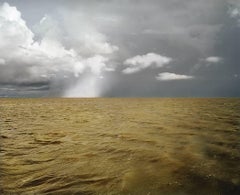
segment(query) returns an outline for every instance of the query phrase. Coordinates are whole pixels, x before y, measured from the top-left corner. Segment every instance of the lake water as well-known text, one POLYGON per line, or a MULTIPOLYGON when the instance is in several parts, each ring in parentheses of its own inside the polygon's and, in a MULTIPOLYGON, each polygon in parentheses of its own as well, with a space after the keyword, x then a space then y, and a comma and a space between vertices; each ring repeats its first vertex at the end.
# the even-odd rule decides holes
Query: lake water
POLYGON ((95 194, 127 194, 146 195, 171 194, 175 195, 194 194, 212 195, 217 194, 240 194, 240 99, 193 99, 189 98, 129 99, 100 98, 92 99, 56 99, 0 99, 0 194, 78 194, 82 195, 95 194))

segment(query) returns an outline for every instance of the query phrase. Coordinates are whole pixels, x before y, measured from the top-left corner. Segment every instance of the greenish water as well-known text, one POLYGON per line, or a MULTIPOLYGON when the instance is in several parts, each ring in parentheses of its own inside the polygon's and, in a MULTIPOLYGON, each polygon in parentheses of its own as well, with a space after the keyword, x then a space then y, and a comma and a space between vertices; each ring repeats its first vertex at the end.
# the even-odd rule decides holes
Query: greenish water
POLYGON ((144 194, 148 195, 167 194, 240 194, 240 99, 156 99, 100 99, 0 99, 0 194, 121 194, 144 194))

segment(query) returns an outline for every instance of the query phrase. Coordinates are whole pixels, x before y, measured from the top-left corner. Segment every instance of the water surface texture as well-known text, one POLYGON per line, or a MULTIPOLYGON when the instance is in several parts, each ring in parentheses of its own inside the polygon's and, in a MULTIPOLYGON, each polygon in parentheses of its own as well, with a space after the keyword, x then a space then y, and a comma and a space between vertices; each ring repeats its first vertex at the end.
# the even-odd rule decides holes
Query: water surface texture
POLYGON ((146 195, 171 194, 210 194, 240 194, 240 99, 131 99, 102 99, 0 99, 0 194, 78 194, 82 195, 95 194, 142 194, 146 195))

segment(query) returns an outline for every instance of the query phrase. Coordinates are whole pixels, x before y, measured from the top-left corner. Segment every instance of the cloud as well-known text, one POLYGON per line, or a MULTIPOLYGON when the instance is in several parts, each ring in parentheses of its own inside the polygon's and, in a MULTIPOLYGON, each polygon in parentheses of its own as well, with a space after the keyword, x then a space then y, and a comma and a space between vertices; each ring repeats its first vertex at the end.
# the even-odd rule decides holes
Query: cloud
POLYGON ((4 60, 4 57, 10 58, 11 55, 17 55, 19 54, 20 46, 25 47, 27 47, 33 43, 33 34, 27 27, 25 22, 21 17, 21 13, 14 7, 9 6, 7 3, 4 3, 0 8, 0 48, 1 56, 4 60))
POLYGON ((230 17, 235 18, 240 16, 240 12, 238 8, 233 8, 232 10, 231 8, 229 12, 230 16, 230 17))
POLYGON ((100 32, 96 29, 97 24, 89 14, 84 12, 79 11, 75 12, 72 10, 68 10, 66 9, 61 11, 64 23, 62 24, 68 36, 66 37, 69 44, 80 53, 83 55, 91 55, 92 53, 103 54, 111 54, 114 52, 119 50, 119 49, 116 45, 112 45, 107 39, 106 35, 100 32))
POLYGON ((4 65, 6 63, 4 59, 0 58, 0 65, 4 65))
MULTIPOLYGON (((82 74, 82 75, 91 73, 93 76, 98 78, 101 73, 105 71, 113 70, 113 68, 107 64, 110 54, 118 50, 118 47, 107 42, 106 37, 95 29, 89 29, 86 31, 82 28, 82 33, 78 34, 78 39, 73 38, 66 45, 65 39, 71 39, 72 28, 60 30, 61 28, 58 21, 47 15, 44 16, 38 24, 34 26, 35 35, 27 26, 26 22, 22 19, 21 14, 15 7, 11 6, 7 3, 3 3, 0 7, 0 65, 6 65, 1 69, 0 76, 0 82, 5 83, 29 83, 39 81, 43 81, 56 82, 60 79, 73 76, 78 77, 82 74), (77 43, 77 46, 73 44, 70 43, 77 43)), ((85 83, 88 81, 80 80, 85 83)), ((79 84, 78 80, 75 84, 79 84)))
POLYGON ((236 20, 238 26, 240 26, 240 2, 238 1, 233 1, 231 2, 230 0, 230 5, 228 11, 228 15, 229 13, 230 18, 235 19, 235 22, 236 20))
MULTIPOLYGON (((185 94, 194 95, 196 91, 200 95, 213 95, 239 94, 238 86, 235 80, 231 81, 232 75, 239 74, 239 39, 235 38, 239 36, 239 15, 240 5, 239 0, 203 0, 199 1, 191 0, 136 0, 122 0, 120 4, 117 0, 65 1, 28 1, 24 0, 20 1, 10 0, 11 6, 0 3, 0 60, 0 87, 9 84, 10 88, 22 83, 32 84, 37 83, 46 83, 49 89, 46 93, 58 96, 68 93, 81 96, 87 93, 85 89, 94 90, 91 94, 107 96, 136 96, 140 95, 159 96, 163 94, 170 94, 174 95, 185 94), (124 63, 126 59, 138 55, 148 54, 149 52, 177 60, 169 62, 171 66, 164 64, 159 71, 155 62, 148 66, 144 62, 133 65, 124 63), (169 88, 170 82, 156 82, 154 78, 156 72, 171 72, 177 74, 187 73, 201 79, 195 79, 190 82, 176 82, 176 87, 169 88), (221 56, 221 62, 206 62, 206 56, 221 56), (101 82, 107 82, 101 86, 98 78, 104 76, 101 82), (214 79, 213 86, 205 84, 214 79), (138 74, 130 74, 141 70, 145 70, 138 74), (97 85, 93 84, 91 80, 95 80, 97 85), (93 77, 89 81, 86 77, 93 77), (120 71, 109 72, 115 69, 120 71), (118 73, 122 70, 124 74, 118 73)), ((25 88, 19 85, 16 92, 29 95, 25 88)))
POLYGON ((222 61, 222 58, 217 56, 210 56, 211 57, 207 57, 205 60, 206 62, 211 63, 218 63, 222 61))
POLYGON ((202 78, 202 76, 205 76, 209 73, 210 69, 212 70, 217 69, 214 71, 218 71, 218 67, 216 66, 214 67, 213 65, 217 65, 219 63, 223 63, 223 58, 218 56, 210 56, 204 59, 204 58, 199 59, 197 63, 190 69, 190 73, 194 73, 195 74, 200 73, 202 78))
POLYGON ((162 81, 178 80, 184 80, 191 79, 195 78, 193 76, 183 75, 173 73, 167 72, 162 72, 164 73, 159 73, 158 76, 155 77, 157 80, 162 81))
POLYGON ((240 1, 238 0, 229 0, 228 5, 229 5, 228 8, 228 13, 231 18, 239 18, 240 16, 240 1))
POLYGON ((138 72, 149 67, 156 67, 154 68, 162 67, 167 64, 171 62, 172 60, 171 58, 157 54, 153 53, 148 53, 148 54, 140 56, 140 55, 127 59, 124 63, 125 65, 130 66, 121 71, 125 74, 131 74, 137 72, 138 72))

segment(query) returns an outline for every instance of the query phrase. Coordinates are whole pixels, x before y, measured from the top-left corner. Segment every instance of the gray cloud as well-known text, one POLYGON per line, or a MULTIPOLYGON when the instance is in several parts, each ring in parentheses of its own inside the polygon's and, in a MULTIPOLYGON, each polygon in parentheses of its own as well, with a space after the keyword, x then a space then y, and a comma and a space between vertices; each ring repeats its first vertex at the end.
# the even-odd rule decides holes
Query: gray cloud
MULTIPOLYGON (((142 0, 122 1, 112 0, 96 1, 78 0, 27 1, 7 0, 10 5, 16 7, 15 13, 22 14, 16 21, 9 21, 9 16, 6 17, 0 14, 0 21, 4 25, 0 31, 0 84, 11 84, 12 88, 19 83, 48 82, 48 88, 43 85, 44 91, 39 88, 39 94, 63 96, 191 96, 239 96, 240 92, 237 86, 240 78, 233 75, 240 75, 239 60, 240 43, 237 38, 240 33, 238 12, 240 5, 238 0, 202 0, 198 1, 190 0, 152 0, 146 1, 142 0), (149 53, 155 53, 173 60, 169 61, 166 65, 153 61, 147 63, 137 60, 134 64, 130 59, 135 60, 134 56, 143 56, 149 53), (183 80, 179 83, 157 80, 159 72, 194 77, 194 80, 183 80), (14 29, 12 33, 9 33, 10 29, 14 29), (135 74, 124 74, 135 72, 135 74)), ((9 93, 0 89, 1 94, 9 93)), ((27 95, 32 94, 24 88, 27 95)), ((13 90, 11 94, 19 92, 13 90)))

